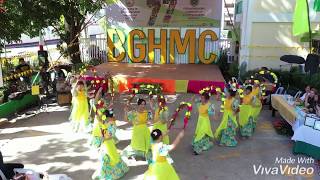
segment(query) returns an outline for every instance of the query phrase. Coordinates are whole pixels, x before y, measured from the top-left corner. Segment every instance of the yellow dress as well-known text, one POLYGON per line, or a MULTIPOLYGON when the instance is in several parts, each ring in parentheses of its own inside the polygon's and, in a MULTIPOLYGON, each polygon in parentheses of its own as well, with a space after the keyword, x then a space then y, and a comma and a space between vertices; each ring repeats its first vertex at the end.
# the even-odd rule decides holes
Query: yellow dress
MULTIPOLYGON (((154 121, 155 122, 153 128, 154 129, 159 129, 162 133, 163 134, 167 133, 167 123, 166 121, 168 120, 169 114, 168 110, 164 110, 160 112, 159 113, 159 109, 158 106, 155 110, 154 121)), ((167 135, 163 137, 163 143, 165 144, 169 144, 169 136, 167 135)))
POLYGON ((149 165, 149 167, 147 171, 144 175, 144 180, 178 180, 180 179, 172 165, 168 162, 167 157, 169 152, 172 148, 172 146, 171 145, 167 145, 160 142, 161 143, 156 143, 152 145, 152 150, 153 158, 156 161, 149 165))
POLYGON ((215 138, 219 141, 220 145, 231 146, 235 146, 237 145, 236 134, 236 130, 238 126, 237 120, 236 119, 236 115, 234 112, 237 107, 238 109, 238 105, 239 105, 236 99, 234 98, 227 98, 224 103, 224 113, 222 119, 222 120, 214 135, 215 138))
POLYGON ((254 120, 255 125, 257 121, 257 120, 262 108, 262 104, 260 100, 260 88, 258 87, 254 87, 252 92, 252 96, 255 98, 254 102, 255 106, 252 109, 252 113, 254 120))
POLYGON ((105 125, 99 123, 99 128, 101 128, 105 130, 103 142, 102 141, 100 152, 101 157, 100 158, 100 165, 96 172, 93 174, 92 179, 107 179, 109 180, 118 179, 124 176, 129 170, 128 166, 125 163, 121 158, 120 154, 118 152, 113 139, 112 136, 114 136, 115 129, 113 129, 113 125, 108 123, 109 124, 105 125))
POLYGON ((252 106, 252 101, 253 97, 251 92, 249 95, 245 95, 243 98, 243 101, 240 107, 239 117, 240 133, 242 136, 246 136, 248 137, 252 135, 253 129, 253 123, 252 106))
POLYGON ((70 118, 73 123, 77 124, 77 126, 81 126, 81 128, 82 128, 86 127, 89 123, 89 109, 88 102, 87 98, 86 93, 83 89, 82 91, 77 91, 75 95, 73 96, 72 101, 72 109, 71 116, 70 118))
POLYGON ((151 144, 151 140, 150 131, 148 127, 147 126, 148 115, 148 111, 143 111, 145 112, 133 112, 135 113, 134 117, 136 117, 132 119, 133 125, 132 137, 131 142, 131 147, 136 153, 134 154, 138 155, 143 156, 145 157, 148 152, 149 152, 151 144))
POLYGON ((198 109, 199 115, 197 124, 194 138, 193 139, 192 146, 194 151, 199 154, 200 152, 208 150, 213 147, 213 143, 211 141, 212 138, 214 137, 212 132, 210 119, 209 116, 209 115, 213 115, 214 112, 211 104, 209 102, 205 104, 199 103, 198 105, 198 109))

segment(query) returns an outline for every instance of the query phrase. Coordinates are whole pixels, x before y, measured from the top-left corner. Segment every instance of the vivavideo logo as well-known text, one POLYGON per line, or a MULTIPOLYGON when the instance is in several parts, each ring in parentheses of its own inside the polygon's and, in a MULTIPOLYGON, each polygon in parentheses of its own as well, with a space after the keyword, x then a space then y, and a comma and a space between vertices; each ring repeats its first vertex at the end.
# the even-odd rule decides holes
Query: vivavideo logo
POLYGON ((278 156, 275 160, 274 166, 267 166, 260 164, 261 165, 254 164, 253 167, 253 171, 255 175, 265 175, 269 176, 269 175, 273 176, 278 175, 291 176, 295 176, 295 175, 311 177, 317 175, 315 174, 320 175, 319 167, 319 163, 318 165, 313 158, 301 157, 300 157, 296 159, 290 157, 288 158, 282 158, 284 157, 278 158, 278 156))

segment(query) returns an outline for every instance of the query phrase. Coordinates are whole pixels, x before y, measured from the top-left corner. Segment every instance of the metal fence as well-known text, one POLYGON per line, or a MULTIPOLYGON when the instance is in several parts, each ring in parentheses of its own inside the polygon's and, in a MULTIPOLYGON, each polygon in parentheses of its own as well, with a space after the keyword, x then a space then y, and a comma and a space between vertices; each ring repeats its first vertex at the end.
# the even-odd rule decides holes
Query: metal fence
MULTIPOLYGON (((108 47, 107 46, 107 42, 105 38, 89 38, 85 39, 81 39, 80 41, 80 45, 81 57, 83 62, 88 62, 92 59, 99 59, 103 61, 103 62, 107 62, 108 61, 107 56, 108 47)), ((209 57, 210 53, 214 53, 219 54, 223 49, 224 51, 230 49, 231 45, 231 41, 230 40, 226 40, 212 41, 208 38, 205 43, 205 57, 209 57)), ((175 50, 175 63, 178 64, 187 64, 189 63, 188 54, 188 49, 185 54, 180 54, 178 53, 176 47, 175 50)), ((160 49, 156 49, 155 52, 154 59, 154 63, 159 64, 160 64, 160 49)), ((126 63, 130 62, 130 58, 129 58, 127 53, 125 58, 122 62, 126 63)), ((138 56, 139 54, 139 50, 135 48, 135 55, 138 56)), ((198 57, 196 55, 196 63, 200 62, 199 61, 198 57)), ((167 49, 169 46, 169 40, 167 40, 167 49)), ((136 41, 134 42, 136 43, 140 43, 142 42, 136 41)), ((156 38, 156 43, 160 43, 158 41, 156 38)), ((115 51, 116 55, 118 54, 117 50, 115 51)), ((167 61, 169 62, 169 57, 167 57, 167 61)), ((196 53, 198 49, 196 45, 196 53)), ((146 58, 146 62, 148 62, 148 58, 146 58)))

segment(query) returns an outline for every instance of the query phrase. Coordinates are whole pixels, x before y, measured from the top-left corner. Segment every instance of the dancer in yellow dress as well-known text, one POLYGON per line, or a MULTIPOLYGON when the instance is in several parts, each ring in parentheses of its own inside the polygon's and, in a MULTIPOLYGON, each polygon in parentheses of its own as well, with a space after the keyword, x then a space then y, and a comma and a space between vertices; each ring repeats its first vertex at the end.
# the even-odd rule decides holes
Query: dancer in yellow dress
MULTIPOLYGON (((157 129, 161 130, 162 133, 163 131, 163 134, 167 134, 167 123, 169 119, 169 110, 167 106, 166 105, 166 101, 164 97, 165 96, 160 95, 157 99, 158 99, 157 103, 149 103, 153 111, 154 109, 154 117, 153 121, 154 125, 153 124, 153 129, 157 129)), ((170 136, 166 135, 162 138, 164 144, 169 144, 169 137, 170 136)))
POLYGON ((147 125, 147 122, 149 118, 149 113, 146 108, 146 101, 143 99, 139 99, 137 103, 139 107, 135 110, 128 111, 126 107, 125 112, 125 116, 126 120, 127 120, 133 124, 132 136, 130 146, 125 149, 124 153, 127 157, 131 157, 135 156, 142 157, 149 161, 150 161, 151 155, 150 148, 151 150, 151 142, 150 131, 147 125))
POLYGON ((157 129, 154 129, 151 134, 152 139, 154 143, 152 145, 152 153, 154 161, 149 165, 149 167, 147 171, 144 175, 144 180, 178 180, 180 179, 172 165, 169 163, 167 158, 169 154, 169 152, 175 149, 180 142, 184 135, 184 130, 181 131, 178 135, 174 141, 172 145, 167 145, 162 142, 163 137, 162 134, 161 130, 157 129))
POLYGON ((87 90, 86 85, 84 81, 80 81, 78 80, 75 84, 72 90, 72 110, 71 114, 70 119, 73 125, 73 130, 76 132, 82 131, 86 130, 86 129, 89 124, 89 108, 87 96, 87 90))
POLYGON ((254 81, 253 85, 254 84, 252 92, 252 96, 254 97, 253 108, 252 107, 253 123, 254 128, 255 130, 258 119, 259 116, 262 108, 261 97, 262 99, 262 93, 260 87, 260 82, 258 80, 254 80, 254 81))
POLYGON ((116 148, 115 143, 112 137, 115 135, 115 121, 113 116, 113 112, 108 110, 103 110, 105 109, 101 108, 98 110, 103 113, 97 117, 97 118, 99 122, 99 126, 101 133, 102 137, 102 142, 101 146, 99 150, 100 156, 100 164, 98 168, 92 176, 92 179, 105 180, 113 180, 118 179, 124 176, 129 170, 128 166, 125 163, 122 159, 116 148))
MULTIPOLYGON (((113 112, 112 108, 113 104, 113 97, 108 105, 107 103, 103 96, 104 95, 102 92, 102 88, 99 88, 98 92, 96 94, 93 105, 93 111, 95 112, 94 123, 93 123, 91 143, 90 143, 93 147, 98 148, 101 146, 102 140, 102 136, 100 128, 100 124, 98 118, 102 113, 100 110, 101 108, 106 109, 113 112)), ((111 137, 115 140, 115 135, 111 137)), ((116 131, 116 126, 114 126, 114 130, 116 131)), ((109 120, 116 120, 113 118, 109 120)), ((114 124, 116 123, 114 122, 113 122, 114 124)))
POLYGON ((242 100, 241 107, 240 105, 239 119, 240 133, 242 137, 248 137, 252 136, 253 130, 253 113, 252 115, 253 102, 254 98, 252 92, 252 87, 253 86, 249 85, 245 87, 245 93, 242 100))
POLYGON ((206 151, 213 147, 213 144, 212 139, 214 138, 211 127, 210 118, 211 115, 214 115, 214 105, 210 103, 210 97, 209 93, 205 92, 204 91, 201 95, 201 100, 197 105, 199 114, 195 134, 193 138, 192 146, 193 148, 194 154, 197 155, 204 151, 206 151))
POLYGON ((233 147, 237 145, 237 142, 236 137, 238 124, 237 121, 237 116, 239 105, 239 101, 235 97, 237 93, 237 90, 233 88, 229 88, 227 93, 226 94, 226 99, 224 102, 224 111, 223 115, 222 120, 214 135, 215 139, 218 140, 219 145, 233 147))

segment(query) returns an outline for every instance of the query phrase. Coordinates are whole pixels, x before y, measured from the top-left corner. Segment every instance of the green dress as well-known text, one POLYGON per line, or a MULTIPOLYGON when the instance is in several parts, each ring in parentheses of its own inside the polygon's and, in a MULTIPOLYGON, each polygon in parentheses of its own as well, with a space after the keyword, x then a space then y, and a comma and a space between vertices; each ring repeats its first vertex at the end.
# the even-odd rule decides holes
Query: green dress
POLYGON ((253 123, 252 104, 253 98, 252 94, 248 94, 250 95, 246 95, 243 97, 243 101, 240 107, 239 117, 239 121, 240 131, 241 136, 248 137, 252 136, 253 132, 253 123))
POLYGON ((253 121, 253 125, 255 129, 256 127, 256 126, 258 119, 259 116, 262 108, 262 104, 260 100, 261 92, 259 87, 257 87, 253 89, 252 94, 254 97, 254 103, 253 101, 254 107, 252 109, 253 121))
POLYGON ((98 168, 92 176, 92 179, 107 180, 112 180, 119 179, 125 175, 129 170, 129 168, 123 160, 118 152, 113 139, 112 136, 114 136, 115 130, 113 127, 113 125, 108 123, 107 125, 101 124, 99 124, 100 128, 105 132, 102 139, 101 147, 99 151, 100 155, 100 164, 98 168))
POLYGON ((215 133, 214 136, 219 143, 219 144, 224 146, 233 147, 237 145, 236 134, 238 125, 235 112, 236 112, 239 106, 239 101, 234 98, 230 98, 225 100, 224 105, 225 108, 221 123, 220 124, 215 133))
POLYGON ((73 91, 72 104, 72 109, 70 117, 71 122, 73 125, 73 127, 76 132, 81 131, 85 131, 89 124, 89 108, 86 91, 85 90, 79 91, 75 90, 73 91))
POLYGON ((135 111, 132 111, 128 112, 128 120, 132 122, 133 124, 132 136, 130 146, 125 149, 124 151, 124 155, 128 157, 135 156, 143 157, 147 159, 149 161, 151 158, 151 150, 150 152, 151 146, 151 140, 150 131, 147 125, 148 115, 148 111, 140 112, 135 111))
MULTIPOLYGON (((155 110, 154 121, 153 129, 158 129, 163 133, 161 134, 166 134, 168 129, 167 128, 167 122, 169 118, 169 112, 167 108, 164 108, 164 109, 160 111, 158 106, 157 108, 156 106, 155 110)), ((165 144, 169 144, 169 136, 167 135, 163 137, 163 143, 165 144)))
POLYGON ((175 170, 173 166, 169 163, 167 158, 169 152, 172 148, 172 146, 171 145, 167 145, 161 142, 160 143, 156 143, 152 145, 152 152, 154 161, 150 164, 148 169, 146 173, 144 175, 144 180, 178 180, 180 179, 175 170))
POLYGON ((203 104, 199 103, 198 105, 198 109, 199 115, 195 133, 192 143, 193 150, 198 154, 199 154, 204 151, 206 151, 212 148, 213 146, 212 140, 214 136, 211 129, 211 125, 209 115, 213 115, 214 113, 214 106, 208 102, 209 103, 203 104))

